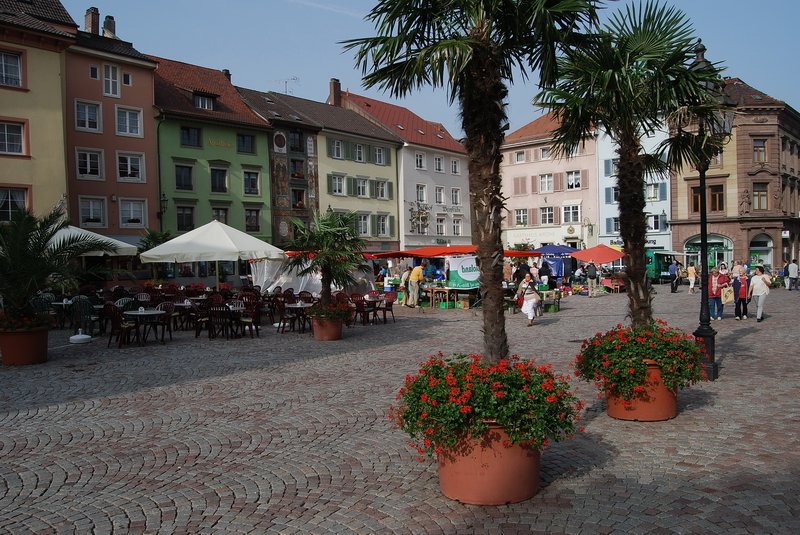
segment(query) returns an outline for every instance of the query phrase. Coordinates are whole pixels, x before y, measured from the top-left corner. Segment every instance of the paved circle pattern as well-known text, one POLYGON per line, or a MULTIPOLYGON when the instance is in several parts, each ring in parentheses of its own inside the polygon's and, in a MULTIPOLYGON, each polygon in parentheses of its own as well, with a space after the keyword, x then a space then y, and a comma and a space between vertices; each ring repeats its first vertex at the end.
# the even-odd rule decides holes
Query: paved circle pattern
MULTIPOLYGON (((31 368, 0 368, 0 534, 121 533, 354 533, 435 534, 494 533, 800 533, 800 365, 797 318, 800 293, 777 289, 769 295, 765 322, 724 320, 715 323, 722 378, 680 392, 678 419, 649 424, 611 420, 589 385, 575 382, 575 389, 589 404, 583 419, 587 430, 571 441, 551 445, 542 456, 542 489, 531 501, 500 507, 472 507, 442 498, 434 464, 418 462, 405 437, 388 423, 385 413, 405 375, 431 352, 481 351, 481 311, 397 309, 397 323, 347 329, 341 342, 315 342, 310 336, 264 329, 260 338, 229 341, 195 338, 193 333, 178 333, 168 344, 106 349, 105 339, 78 346, 68 345, 68 331, 51 331, 49 363, 31 368)), ((512 352, 550 362, 565 374, 583 339, 625 320, 627 298, 622 294, 591 299, 575 296, 564 299, 561 312, 547 314, 529 329, 521 315, 506 316, 512 352)), ((697 325, 699 296, 659 291, 654 303, 658 316, 691 332, 697 325)))

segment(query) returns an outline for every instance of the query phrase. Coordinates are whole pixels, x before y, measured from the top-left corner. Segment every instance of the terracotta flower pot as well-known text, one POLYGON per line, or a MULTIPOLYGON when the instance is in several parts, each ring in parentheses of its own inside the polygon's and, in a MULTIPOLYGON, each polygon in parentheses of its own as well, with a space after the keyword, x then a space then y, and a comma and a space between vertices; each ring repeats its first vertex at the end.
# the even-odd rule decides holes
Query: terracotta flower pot
POLYGON ((48 348, 48 326, 27 329, 13 330, 0 330, 0 357, 3 365, 29 365, 47 362, 48 348))
POLYGON ((343 320, 337 320, 321 319, 314 317, 312 320, 312 325, 313 335, 315 340, 325 341, 340 340, 342 337, 343 320))
POLYGON ((482 438, 465 438, 455 448, 446 450, 438 455, 438 469, 441 492, 447 497, 463 503, 481 505, 499 505, 524 501, 534 496, 539 489, 540 451, 527 445, 511 444, 508 436, 500 426, 492 426, 482 438))
POLYGON ((662 382, 660 367, 653 361, 646 359, 647 369, 645 391, 642 395, 629 401, 624 400, 617 396, 607 393, 606 397, 607 403, 607 413, 610 417, 623 420, 644 421, 661 421, 674 418, 677 414, 677 391, 668 389, 662 382))

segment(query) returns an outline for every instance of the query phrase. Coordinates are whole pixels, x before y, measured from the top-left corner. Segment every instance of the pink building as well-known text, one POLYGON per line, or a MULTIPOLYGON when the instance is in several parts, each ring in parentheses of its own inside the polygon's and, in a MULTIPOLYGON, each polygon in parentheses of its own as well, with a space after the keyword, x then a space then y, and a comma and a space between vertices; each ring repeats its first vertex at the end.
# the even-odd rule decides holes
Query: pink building
POLYGON ((114 18, 108 15, 100 29, 98 8, 89 8, 86 13, 85 30, 77 32, 75 45, 69 48, 66 57, 66 128, 67 166, 70 220, 75 225, 134 244, 138 243, 145 228, 158 228, 160 212, 157 167, 157 134, 154 119, 154 62, 117 37, 114 18))

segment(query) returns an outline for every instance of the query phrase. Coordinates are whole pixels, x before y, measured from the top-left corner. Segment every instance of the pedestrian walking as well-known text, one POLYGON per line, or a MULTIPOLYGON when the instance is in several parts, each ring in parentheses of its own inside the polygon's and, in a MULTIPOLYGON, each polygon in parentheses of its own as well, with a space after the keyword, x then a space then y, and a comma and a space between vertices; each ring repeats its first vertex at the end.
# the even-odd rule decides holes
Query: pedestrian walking
POLYGON ((597 285, 598 271, 596 266, 591 258, 589 262, 585 267, 585 272, 587 280, 588 286, 588 292, 590 299, 594 295, 597 285))
POLYGON ((676 293, 677 291, 679 279, 679 270, 676 259, 675 261, 674 259, 668 268, 668 272, 670 276, 671 293, 676 293))
POLYGON ((720 274, 719 269, 715 266, 711 271, 708 282, 709 308, 711 319, 722 320, 724 306, 722 302, 722 289, 730 285, 730 280, 728 276, 720 274))
POLYGON ((534 323, 536 313, 536 309, 541 301, 541 297, 537 290, 531 274, 527 272, 524 278, 520 285, 516 295, 519 300, 520 297, 524 300, 520 311, 528 317, 528 326, 532 326, 534 323))
POLYGON ((689 282, 689 289, 688 293, 692 294, 696 293, 695 289, 695 285, 697 277, 697 270, 693 262, 689 262, 689 265, 687 269, 687 278, 689 282))
POLYGON ((735 320, 747 319, 748 309, 747 311, 748 297, 748 293, 750 282, 743 269, 737 269, 735 265, 734 270, 732 284, 735 302, 735 320))
POLYGON ((748 292, 748 296, 755 299, 757 310, 756 314, 757 322, 761 322, 763 319, 763 311, 766 298, 769 293, 769 289, 772 281, 771 277, 765 273, 763 266, 755 266, 755 275, 751 278, 750 285, 748 292))
POLYGON ((406 306, 412 308, 417 307, 419 300, 420 285, 424 278, 424 271, 428 265, 427 260, 423 260, 421 264, 412 269, 408 279, 409 295, 406 301, 406 306))
POLYGON ((791 263, 788 264, 788 277, 789 283, 788 288, 790 291, 797 288, 798 274, 800 269, 797 263, 797 259, 792 259, 791 263))
POLYGON ((401 276, 400 283, 400 289, 404 295, 399 300, 399 306, 405 305, 408 301, 409 289, 408 279, 412 271, 412 266, 407 266, 405 270, 401 276))

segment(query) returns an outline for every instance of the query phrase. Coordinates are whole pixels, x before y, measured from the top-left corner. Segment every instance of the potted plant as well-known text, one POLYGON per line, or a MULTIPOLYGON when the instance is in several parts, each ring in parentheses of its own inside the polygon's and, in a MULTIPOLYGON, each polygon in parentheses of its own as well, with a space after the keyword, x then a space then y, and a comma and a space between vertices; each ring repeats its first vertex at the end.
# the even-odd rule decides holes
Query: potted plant
POLYGON ((654 421, 670 419, 677 415, 677 391, 706 378, 702 363, 705 356, 705 350, 692 335, 671 327, 663 320, 657 319, 654 323, 641 326, 624 326, 620 324, 605 333, 599 333, 584 342, 575 362, 575 375, 587 381, 594 381, 600 392, 605 394, 607 402, 607 413, 612 417, 625 420, 654 421))
POLYGON ((336 340, 341 339, 343 324, 351 320, 355 310, 349 303, 344 303, 332 302, 327 305, 323 305, 319 301, 306 310, 306 314, 312 321, 312 325, 317 325, 314 329, 314 337, 318 340, 336 340))
POLYGON ((47 358, 47 344, 50 316, 34 306, 32 299, 40 292, 51 286, 56 286, 60 281, 72 279, 74 272, 73 260, 83 254, 94 251, 115 251, 114 246, 109 242, 80 235, 61 238, 56 236, 58 231, 70 225, 59 208, 41 217, 37 217, 27 210, 21 210, 14 213, 7 224, 0 225, 0 294, 3 298, 4 308, 0 321, 0 353, 3 365, 21 365, 45 362, 47 358))
POLYGON ((357 214, 353 212, 336 212, 329 210, 323 214, 315 211, 309 224, 297 218, 290 218, 294 229, 294 238, 287 244, 286 249, 291 251, 285 269, 300 276, 319 275, 321 279, 320 299, 316 315, 312 315, 312 330, 315 338, 323 340, 341 339, 342 324, 345 318, 344 311, 332 303, 332 285, 344 288, 352 287, 356 281, 354 273, 359 272, 368 273, 371 268, 364 263, 363 251, 366 243, 360 236, 357 229, 357 214))
POLYGON ((552 440, 559 440, 574 434, 583 404, 569 388, 569 378, 555 373, 550 366, 513 356, 493 362, 482 359, 480 355, 457 354, 446 358, 440 352, 423 363, 417 374, 408 376, 398 394, 396 403, 389 408, 389 416, 395 425, 409 435, 421 458, 426 455, 437 458, 441 490, 445 496, 467 503, 488 505, 518 502, 530 498, 538 491, 539 452, 552 440))

